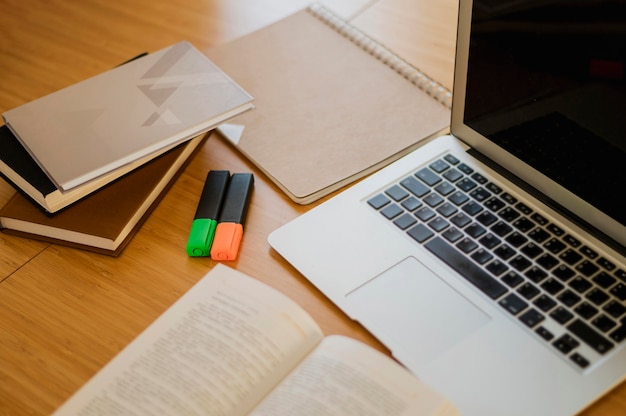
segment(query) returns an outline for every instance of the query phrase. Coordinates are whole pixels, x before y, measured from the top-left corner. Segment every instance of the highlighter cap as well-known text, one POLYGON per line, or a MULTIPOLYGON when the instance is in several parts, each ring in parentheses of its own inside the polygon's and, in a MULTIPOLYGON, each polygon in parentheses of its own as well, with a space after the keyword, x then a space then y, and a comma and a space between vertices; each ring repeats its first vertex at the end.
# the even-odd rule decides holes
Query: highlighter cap
POLYGON ((243 226, 248 209, 250 199, 253 187, 254 177, 252 173, 233 173, 230 180, 219 218, 219 223, 227 222, 240 224, 243 226))

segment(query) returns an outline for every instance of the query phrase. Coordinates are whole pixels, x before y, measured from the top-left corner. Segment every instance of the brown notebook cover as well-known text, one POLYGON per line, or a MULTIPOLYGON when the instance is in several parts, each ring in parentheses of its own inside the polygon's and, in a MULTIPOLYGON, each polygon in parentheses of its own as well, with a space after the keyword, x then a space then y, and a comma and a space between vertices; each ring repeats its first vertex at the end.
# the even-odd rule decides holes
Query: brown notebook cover
POLYGON ((118 256, 179 175, 207 135, 201 135, 174 148, 107 186, 67 208, 53 215, 48 215, 21 193, 17 192, 0 211, 0 223, 3 232, 16 235, 83 249, 113 256, 118 256))
POLYGON ((255 97, 255 110, 236 117, 217 129, 295 202, 303 204, 309 203, 397 159, 418 146, 421 141, 445 132, 450 122, 450 92, 381 45, 321 6, 314 5, 253 33, 207 51, 207 55, 255 97))

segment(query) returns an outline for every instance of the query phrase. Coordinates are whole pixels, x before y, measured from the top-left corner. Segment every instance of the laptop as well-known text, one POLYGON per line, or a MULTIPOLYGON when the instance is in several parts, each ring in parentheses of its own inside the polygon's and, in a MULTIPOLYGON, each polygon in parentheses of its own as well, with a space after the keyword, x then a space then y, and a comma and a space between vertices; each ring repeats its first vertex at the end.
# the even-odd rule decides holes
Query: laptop
POLYGON ((451 134, 430 141, 413 152, 272 232, 268 243, 350 317, 359 322, 390 349, 394 357, 424 381, 448 397, 466 415, 562 415, 578 413, 626 378, 626 209, 623 199, 626 159, 626 59, 625 2, 499 2, 460 0, 451 134))

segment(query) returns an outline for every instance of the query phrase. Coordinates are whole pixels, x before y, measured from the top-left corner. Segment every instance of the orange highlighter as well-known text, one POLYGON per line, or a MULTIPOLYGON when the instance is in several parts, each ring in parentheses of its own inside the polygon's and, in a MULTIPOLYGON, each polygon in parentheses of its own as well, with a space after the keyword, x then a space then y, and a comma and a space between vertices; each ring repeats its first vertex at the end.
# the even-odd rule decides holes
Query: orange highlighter
POLYGON ((227 261, 236 259, 243 234, 243 227, 245 218, 247 213, 253 187, 254 177, 252 173, 232 173, 220 213, 210 254, 212 260, 227 261))

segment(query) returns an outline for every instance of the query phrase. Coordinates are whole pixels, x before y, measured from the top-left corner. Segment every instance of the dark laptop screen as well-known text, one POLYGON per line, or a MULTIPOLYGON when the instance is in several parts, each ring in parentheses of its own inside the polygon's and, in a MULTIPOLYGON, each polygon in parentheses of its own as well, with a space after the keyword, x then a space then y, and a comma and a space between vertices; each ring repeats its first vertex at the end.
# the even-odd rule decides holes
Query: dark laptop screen
POLYGON ((621 223, 626 225, 626 208, 616 202, 614 191, 624 193, 626 173, 626 0, 607 1, 597 0, 527 0, 515 1, 475 0, 473 8, 464 119, 466 124, 621 223))

